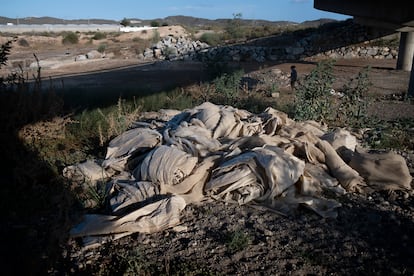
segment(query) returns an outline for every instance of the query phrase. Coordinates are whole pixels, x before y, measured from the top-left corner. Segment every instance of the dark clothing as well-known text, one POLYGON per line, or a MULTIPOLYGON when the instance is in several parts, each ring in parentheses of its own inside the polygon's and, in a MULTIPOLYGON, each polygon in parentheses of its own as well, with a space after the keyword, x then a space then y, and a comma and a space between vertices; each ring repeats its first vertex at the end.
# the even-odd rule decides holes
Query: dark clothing
POLYGON ((291 82, 290 82, 292 90, 295 86, 295 84, 297 80, 297 72, 295 68, 296 67, 291 67, 291 74, 290 76, 291 82))

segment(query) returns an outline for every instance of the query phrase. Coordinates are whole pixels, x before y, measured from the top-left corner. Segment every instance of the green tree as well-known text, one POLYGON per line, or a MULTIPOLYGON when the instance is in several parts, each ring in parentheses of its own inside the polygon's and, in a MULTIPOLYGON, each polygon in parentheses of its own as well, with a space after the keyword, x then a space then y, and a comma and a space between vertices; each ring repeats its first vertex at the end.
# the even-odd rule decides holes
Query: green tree
POLYGON ((131 24, 130 20, 129 20, 125 18, 124 17, 120 23, 121 25, 127 27, 125 26, 130 26, 131 24))
POLYGON ((155 21, 151 21, 150 25, 152 26, 150 27, 159 27, 160 23, 159 25, 159 22, 155 21))

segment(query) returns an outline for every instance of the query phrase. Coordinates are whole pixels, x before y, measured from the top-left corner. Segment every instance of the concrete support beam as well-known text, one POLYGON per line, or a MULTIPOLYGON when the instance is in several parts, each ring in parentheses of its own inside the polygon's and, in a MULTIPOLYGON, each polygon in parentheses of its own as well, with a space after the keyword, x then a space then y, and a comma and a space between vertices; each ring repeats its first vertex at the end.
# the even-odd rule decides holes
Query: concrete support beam
POLYGON ((407 4, 407 0, 395 0, 391 1, 387 0, 314 0, 314 8, 321 10, 354 16, 355 17, 363 17, 404 26, 410 21, 414 20, 413 11, 407 4))
POLYGON ((401 70, 408 71, 412 70, 413 59, 414 53, 414 32, 401 32, 400 39, 399 50, 396 69, 401 70))

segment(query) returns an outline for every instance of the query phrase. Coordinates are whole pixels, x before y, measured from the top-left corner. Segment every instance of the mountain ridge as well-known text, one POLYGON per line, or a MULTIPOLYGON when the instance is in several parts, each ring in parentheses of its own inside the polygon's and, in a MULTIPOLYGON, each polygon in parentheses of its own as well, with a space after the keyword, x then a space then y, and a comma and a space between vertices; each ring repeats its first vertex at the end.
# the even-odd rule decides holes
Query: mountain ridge
MULTIPOLYGON (((162 25, 179 25, 197 27, 215 26, 227 24, 231 18, 210 19, 179 15, 169 16, 163 18, 146 19, 132 18, 125 18, 131 21, 140 22, 139 25, 151 25, 151 23, 155 21, 162 25)), ((19 24, 118 24, 122 21, 103 19, 65 19, 47 16, 38 17, 34 17, 12 18, 0 16, 0 24, 8 24, 6 23, 19 24)), ((323 18, 316 20, 304 21, 299 23, 290 21, 272 21, 260 19, 240 19, 243 25, 254 25, 258 26, 263 25, 274 25, 278 26, 295 25, 299 25, 299 24, 315 26, 325 23, 339 21, 334 19, 323 18)))

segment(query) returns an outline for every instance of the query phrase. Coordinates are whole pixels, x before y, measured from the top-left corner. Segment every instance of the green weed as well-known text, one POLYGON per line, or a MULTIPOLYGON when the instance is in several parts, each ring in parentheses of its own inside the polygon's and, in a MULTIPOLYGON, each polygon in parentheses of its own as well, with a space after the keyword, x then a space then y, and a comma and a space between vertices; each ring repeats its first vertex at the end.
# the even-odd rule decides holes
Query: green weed
POLYGON ((343 95, 340 99, 336 117, 337 121, 337 124, 344 126, 361 127, 365 126, 368 122, 369 118, 367 112, 368 100, 367 95, 369 88, 372 84, 369 79, 368 74, 371 67, 365 67, 362 71, 358 73, 357 77, 349 80, 349 82, 345 85, 341 91, 343 95))
POLYGON ((334 63, 333 60, 319 62, 316 68, 299 83, 296 93, 294 118, 298 120, 304 120, 329 121, 332 119, 332 109, 333 103, 332 96, 330 92, 334 81, 334 77, 332 72, 334 63))
POLYGON ((233 253, 245 249, 248 245, 250 241, 248 234, 247 234, 241 230, 238 230, 227 234, 226 244, 229 251, 233 253))

